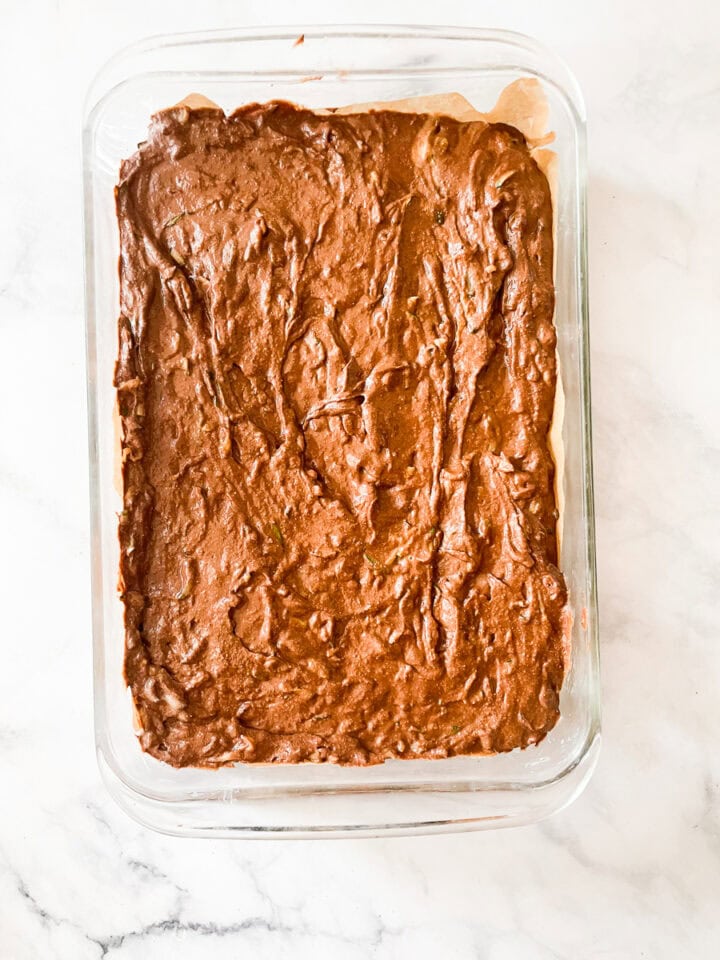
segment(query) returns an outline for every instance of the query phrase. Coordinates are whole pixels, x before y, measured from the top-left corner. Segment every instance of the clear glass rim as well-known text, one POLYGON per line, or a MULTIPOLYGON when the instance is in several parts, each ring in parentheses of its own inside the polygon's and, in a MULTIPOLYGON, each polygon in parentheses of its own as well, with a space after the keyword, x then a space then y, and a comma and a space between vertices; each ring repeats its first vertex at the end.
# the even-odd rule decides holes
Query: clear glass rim
MULTIPOLYGON (((383 821, 380 817, 370 822, 343 822, 320 824, 303 823, 301 817, 291 825, 274 823, 259 825, 199 822, 192 815, 191 808, 214 804, 213 798, 201 797, 187 799, 159 800, 148 797, 128 786, 108 765, 102 751, 98 750, 97 759, 102 779, 111 795, 122 809, 139 824, 169 836, 239 839, 286 839, 298 840, 372 838, 402 836, 422 836, 485 830, 527 825, 557 814, 570 805, 584 790, 596 769, 601 743, 599 730, 568 773, 533 790, 533 796, 544 797, 544 803, 522 813, 480 813, 476 816, 449 818, 383 821), (557 789, 569 779, 573 781, 566 793, 559 793, 557 789)), ((302 799, 303 794, 287 794, 289 801, 302 799)), ((449 792, 437 788, 433 794, 449 792)), ((502 793, 517 792, 512 787, 502 793)))
MULTIPOLYGON (((558 76, 552 75, 547 71, 523 67, 527 72, 550 84, 566 103, 578 124, 584 124, 586 119, 584 100, 576 78, 563 59, 537 40, 519 31, 458 26, 379 24, 284 25, 269 27, 246 27, 152 35, 121 48, 100 67, 90 84, 85 98, 83 114, 85 129, 92 125, 93 115, 116 90, 125 83, 149 75, 162 75, 163 71, 149 70, 123 77, 133 59, 142 60, 144 55, 185 46, 227 43, 235 40, 250 41, 292 41, 302 34, 306 41, 334 38, 375 40, 390 37, 396 39, 431 38, 501 44, 541 58, 552 65, 558 76)), ((305 78, 307 70, 268 70, 197 71, 203 76, 264 77, 276 77, 282 79, 305 78)), ((450 72, 429 67, 401 68, 402 76, 437 74, 450 72)), ((386 68, 375 71, 365 71, 365 75, 388 76, 386 68)), ((472 72, 462 67, 461 73, 472 72)))

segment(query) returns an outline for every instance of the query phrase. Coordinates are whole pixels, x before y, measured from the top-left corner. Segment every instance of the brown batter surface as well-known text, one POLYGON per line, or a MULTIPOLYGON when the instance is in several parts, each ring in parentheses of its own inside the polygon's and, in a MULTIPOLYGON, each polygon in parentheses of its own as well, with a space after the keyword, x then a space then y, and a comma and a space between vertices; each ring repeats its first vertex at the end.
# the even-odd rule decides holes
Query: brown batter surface
POLYGON ((549 189, 520 132, 507 125, 384 111, 352 115, 320 115, 282 103, 245 107, 227 118, 221 110, 176 108, 154 116, 147 142, 122 166, 117 202, 121 244, 121 310, 116 378, 122 427, 124 507, 119 526, 126 633, 125 674, 134 698, 144 750, 175 766, 262 762, 330 761, 345 764, 504 751, 540 741, 556 722, 564 667, 563 619, 567 596, 557 559, 553 463, 547 440, 556 383, 551 199, 549 189))

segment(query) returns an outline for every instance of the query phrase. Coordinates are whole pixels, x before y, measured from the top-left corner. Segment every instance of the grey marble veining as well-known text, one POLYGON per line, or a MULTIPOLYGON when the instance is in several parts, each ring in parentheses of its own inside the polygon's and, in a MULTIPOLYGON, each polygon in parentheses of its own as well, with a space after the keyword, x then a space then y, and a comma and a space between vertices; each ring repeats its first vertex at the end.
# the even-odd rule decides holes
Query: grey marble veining
MULTIPOLYGON (((710 960, 720 955, 720 643, 720 383, 719 262, 720 12, 701 0, 602 4, 465 3, 346 3, 341 14, 350 20, 437 21, 505 26, 534 34, 566 58, 583 86, 589 113, 590 292, 605 742, 597 771, 587 791, 571 808, 544 824, 512 831, 421 839, 260 843, 169 839, 139 828, 115 807, 100 783, 93 754, 79 130, 82 98, 93 72, 112 51, 137 37, 162 31, 303 18, 297 4, 221 1, 161 5, 39 1, 0 8, 0 64, 4 109, 0 156, 0 437, 0 597, 2 604, 0 692, 0 960, 121 960, 263 958, 522 960, 710 960)), ((337 4, 313 3, 311 21, 338 20, 337 4)))

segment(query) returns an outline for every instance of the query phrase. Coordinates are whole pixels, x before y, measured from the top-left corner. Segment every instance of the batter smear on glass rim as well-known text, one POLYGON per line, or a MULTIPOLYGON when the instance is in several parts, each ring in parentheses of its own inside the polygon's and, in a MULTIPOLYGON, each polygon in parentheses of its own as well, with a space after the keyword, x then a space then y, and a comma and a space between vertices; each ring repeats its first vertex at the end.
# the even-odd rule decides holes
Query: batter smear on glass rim
POLYGON ((116 201, 120 233, 121 309, 116 377, 122 432, 124 509, 119 522, 121 591, 125 609, 125 675, 133 696, 143 750, 175 766, 216 766, 239 762, 372 764, 391 758, 423 758, 507 751, 539 742, 557 721, 564 670, 566 585, 557 565, 554 465, 548 442, 556 386, 552 210, 549 186, 521 133, 508 125, 386 110, 353 114, 318 114, 282 102, 236 110, 172 108, 154 116, 147 141, 122 166, 116 201))

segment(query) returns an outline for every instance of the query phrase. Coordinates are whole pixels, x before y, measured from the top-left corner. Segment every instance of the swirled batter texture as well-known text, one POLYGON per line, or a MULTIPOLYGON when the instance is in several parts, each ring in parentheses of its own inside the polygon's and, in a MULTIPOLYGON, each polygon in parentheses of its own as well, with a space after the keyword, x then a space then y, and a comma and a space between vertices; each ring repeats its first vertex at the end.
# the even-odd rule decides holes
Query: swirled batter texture
POLYGON ((283 103, 248 106, 227 117, 221 110, 175 108, 154 116, 147 141, 122 167, 116 199, 120 234, 121 311, 116 379, 122 428, 124 507, 119 526, 126 635, 125 668, 146 752, 175 766, 308 761, 348 764, 504 751, 538 742, 556 722, 564 667, 562 628, 567 591, 557 563, 554 467, 547 440, 556 383, 551 199, 548 186, 520 132, 509 126, 385 111, 353 115, 321 115, 283 103))

